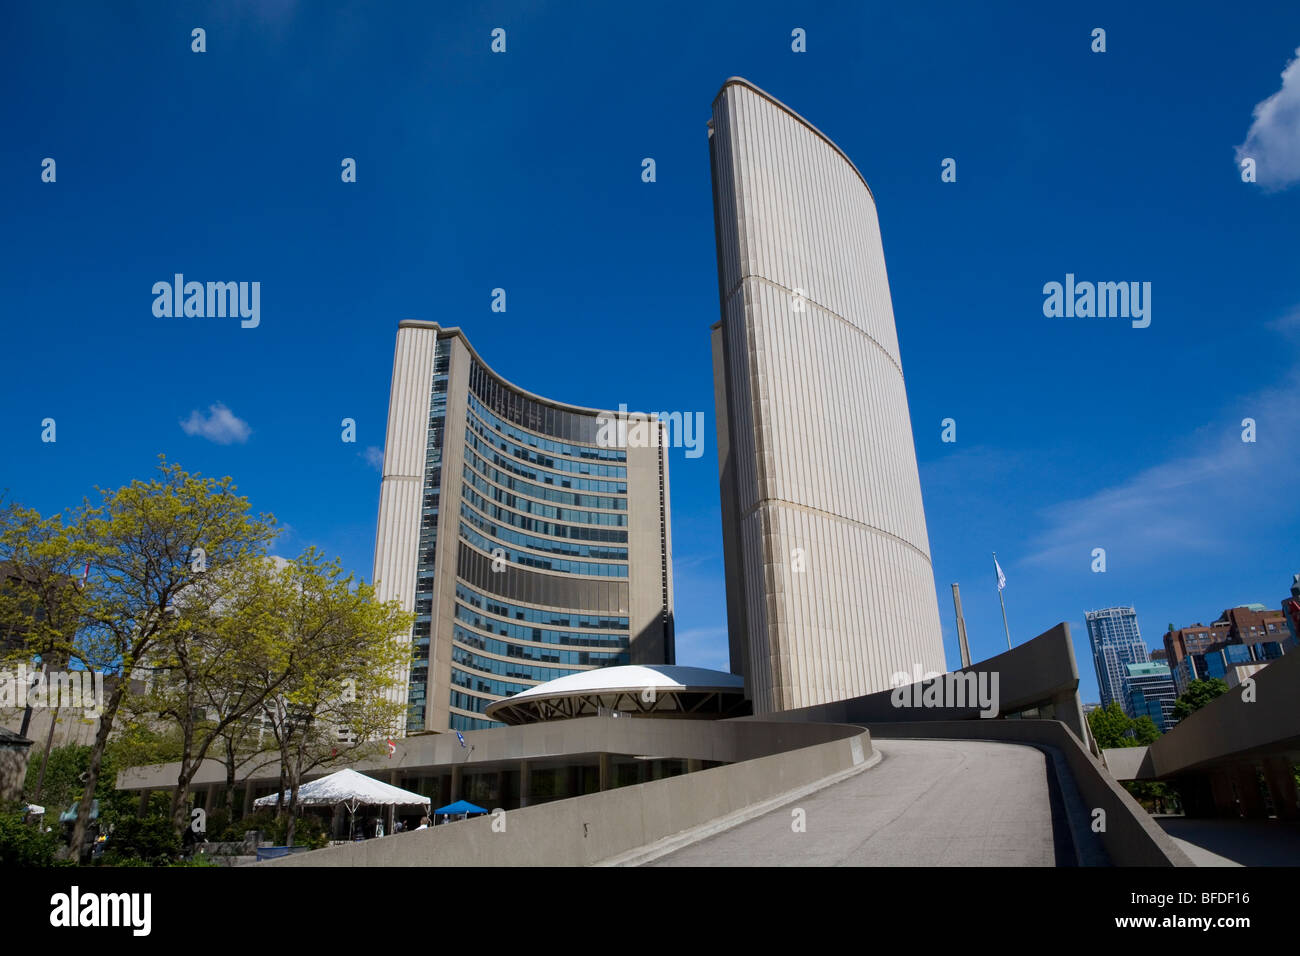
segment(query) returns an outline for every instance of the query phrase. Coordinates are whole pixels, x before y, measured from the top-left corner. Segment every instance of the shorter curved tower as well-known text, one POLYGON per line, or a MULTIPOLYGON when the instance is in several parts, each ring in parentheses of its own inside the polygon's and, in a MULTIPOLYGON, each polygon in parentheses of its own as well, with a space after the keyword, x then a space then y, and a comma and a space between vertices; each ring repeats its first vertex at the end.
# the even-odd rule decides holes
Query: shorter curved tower
POLYGON ((717 95, 709 128, 721 315, 713 335, 731 667, 744 675, 756 715, 865 695, 889 688, 894 674, 946 670, 924 510, 875 200, 863 177, 840 149, 797 113, 741 78, 731 78, 717 95))
POLYGON ((417 616, 410 636, 411 662, 402 684, 408 709, 406 731, 476 729, 501 725, 484 714, 491 703, 562 676, 610 665, 674 664, 672 579, 667 462, 661 426, 640 430, 617 427, 618 414, 551 401, 516 387, 489 369, 459 329, 409 319, 398 324, 373 572, 380 600, 394 599, 417 616))

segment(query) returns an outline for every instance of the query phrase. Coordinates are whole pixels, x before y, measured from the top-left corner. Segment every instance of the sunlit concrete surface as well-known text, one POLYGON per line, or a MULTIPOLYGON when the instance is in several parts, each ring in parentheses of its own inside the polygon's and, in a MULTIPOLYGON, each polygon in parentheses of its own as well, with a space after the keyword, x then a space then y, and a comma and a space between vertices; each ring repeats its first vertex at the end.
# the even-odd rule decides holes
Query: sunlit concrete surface
POLYGON ((1072 864, 1067 824, 1049 786, 1047 756, 1033 747, 986 741, 890 739, 874 744, 884 757, 878 766, 736 827, 654 861, 648 865, 707 866, 852 865, 873 866, 1051 866, 1072 864), (793 831, 795 807, 806 813, 806 832, 793 831))
POLYGON ((1234 820, 1170 817, 1161 817, 1156 820, 1198 866, 1300 866, 1300 824, 1289 821, 1267 820, 1234 820))

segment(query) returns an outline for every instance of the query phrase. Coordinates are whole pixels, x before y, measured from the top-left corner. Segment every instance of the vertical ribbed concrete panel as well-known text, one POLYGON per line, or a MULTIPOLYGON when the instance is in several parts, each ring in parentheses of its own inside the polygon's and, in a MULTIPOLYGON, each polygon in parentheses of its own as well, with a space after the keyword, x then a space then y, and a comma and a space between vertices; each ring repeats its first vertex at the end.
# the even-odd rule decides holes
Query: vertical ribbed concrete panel
POLYGON ((838 148, 793 111, 743 80, 732 79, 716 98, 710 134, 721 313, 713 340, 732 668, 742 671, 757 714, 828 702, 889 688, 894 672, 946 669, 913 439, 876 209, 867 183, 838 148))
MULTIPOLYGON (((378 601, 397 600, 405 612, 413 611, 414 605, 432 374, 437 333, 417 328, 399 328, 393 366, 374 559, 374 579, 378 601)), ((390 697, 405 702, 409 677, 409 663, 400 674, 400 682, 390 697)), ((409 644, 409 631, 401 637, 409 644)))

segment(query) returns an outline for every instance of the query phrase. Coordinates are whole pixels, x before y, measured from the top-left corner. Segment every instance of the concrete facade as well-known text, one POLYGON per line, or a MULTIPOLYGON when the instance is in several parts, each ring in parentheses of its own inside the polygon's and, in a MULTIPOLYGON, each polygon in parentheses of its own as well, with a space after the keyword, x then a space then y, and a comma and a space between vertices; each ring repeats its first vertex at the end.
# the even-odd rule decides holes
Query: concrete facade
POLYGON ((714 102, 710 136, 721 319, 712 329, 731 669, 744 675, 756 716, 853 697, 888 688, 893 672, 946 670, 931 559, 898 343, 875 204, 866 182, 842 151, 798 114, 742 79, 727 80, 714 102))
POLYGON ((667 459, 660 425, 652 425, 640 436, 600 427, 618 414, 555 402, 518 388, 491 371, 459 329, 411 320, 400 322, 394 362, 374 564, 379 599, 394 599, 417 616, 411 635, 412 657, 399 683, 409 709, 405 731, 480 729, 494 724, 483 716, 487 704, 540 683, 585 669, 614 664, 674 662, 672 570, 667 459))
POLYGON ((1104 756, 1111 773, 1119 780, 1168 780, 1178 789, 1187 816, 1264 818, 1272 815, 1284 820, 1300 820, 1300 798, 1292 769, 1300 760, 1300 654, 1291 653, 1270 663, 1251 676, 1251 685, 1234 688, 1188 716, 1148 747, 1106 749, 1104 756))
MULTIPOLYGON (((419 831, 299 854, 260 864, 266 866, 571 866, 606 863, 784 794, 827 782, 869 767, 870 735, 861 728, 824 726, 806 745, 724 766, 654 781, 419 831)), ((695 726, 697 744, 712 736, 718 742, 737 724, 718 722, 695 726)), ((570 722, 651 726, 659 722, 607 720, 570 722)))

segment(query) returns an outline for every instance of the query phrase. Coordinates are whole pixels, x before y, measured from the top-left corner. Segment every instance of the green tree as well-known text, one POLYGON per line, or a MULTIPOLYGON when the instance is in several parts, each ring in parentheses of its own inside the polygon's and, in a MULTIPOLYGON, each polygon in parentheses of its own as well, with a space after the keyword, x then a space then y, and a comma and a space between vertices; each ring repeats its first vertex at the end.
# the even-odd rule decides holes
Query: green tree
POLYGON ((1150 716, 1144 715, 1132 722, 1133 735, 1131 746, 1145 746, 1154 742, 1162 734, 1150 716))
POLYGON ((1192 681, 1188 686, 1187 692, 1177 699, 1173 711, 1173 717, 1180 721, 1192 713, 1200 709, 1221 695, 1228 692, 1229 688, 1224 680, 1217 678, 1205 678, 1192 681))
POLYGON ((1127 735, 1133 726, 1133 722, 1123 711, 1117 702, 1112 701, 1107 707, 1094 709, 1088 716, 1089 726, 1099 748, 1105 749, 1134 746, 1133 739, 1127 735))
POLYGON ((280 625, 277 559, 259 556, 203 574, 183 591, 174 605, 177 622, 156 642, 142 665, 150 673, 149 689, 136 704, 141 711, 152 712, 175 727, 180 741, 179 771, 170 814, 178 835, 188 826, 189 793, 194 775, 210 755, 219 755, 231 734, 263 709, 264 702, 287 681, 308 649, 294 642, 280 625))
POLYGON ((43 517, 36 511, 6 500, 0 502, 0 562, 7 572, 0 578, 0 651, 5 665, 38 658, 59 667, 79 658, 74 641, 87 604, 79 580, 86 554, 76 535, 76 529, 66 526, 62 515, 43 517))
POLYGON ((1106 708, 1097 708, 1088 715, 1088 722, 1094 738, 1101 749, 1118 748, 1149 745, 1160 736, 1160 730, 1149 716, 1144 715, 1136 720, 1128 717, 1117 702, 1112 701, 1106 708))
MULTIPOLYGON (((273 535, 273 517, 250 515, 248 500, 236 494, 232 478, 212 479, 189 473, 163 459, 157 477, 149 481, 137 480, 114 491, 102 491, 98 506, 86 501, 76 514, 73 537, 93 564, 84 593, 86 602, 76 650, 80 658, 131 679, 157 645, 172 639, 172 630, 186 626, 174 606, 179 596, 203 574, 238 565, 262 554, 273 535)), ((83 845, 93 798, 108 741, 132 680, 118 680, 103 709, 71 844, 75 854, 83 845)))
MULTIPOLYGON (((44 753, 33 757, 27 768, 27 785, 30 790, 34 781, 43 775, 44 783, 43 805, 47 808, 46 822, 57 821, 59 815, 78 802, 82 795, 89 770, 92 747, 88 745, 71 744, 50 750, 47 761, 44 753)), ((103 758, 93 797, 100 804, 100 821, 106 825, 124 817, 134 815, 136 802, 130 793, 114 789, 117 775, 125 767, 118 753, 111 746, 103 758)))
POLYGON ((268 696, 263 711, 281 758, 281 804, 288 790, 286 842, 293 844, 299 787, 305 774, 317 768, 379 751, 383 737, 395 732, 405 710, 397 695, 400 671, 409 653, 408 646, 395 639, 411 626, 412 616, 401 611, 397 602, 378 603, 372 586, 344 574, 337 560, 327 561, 312 547, 299 558, 279 569, 274 605, 280 615, 284 645, 298 649, 290 677, 268 696))
MULTIPOLYGON (((0 666, 12 667, 22 663, 40 671, 41 679, 48 680, 52 671, 63 669, 73 662, 86 666, 76 653, 75 638, 85 606, 80 576, 85 553, 61 515, 45 518, 36 511, 7 500, 0 500, 0 666)), ((42 753, 48 753, 62 702, 62 696, 54 702, 50 727, 42 753)), ((45 799, 43 778, 38 774, 26 791, 37 801, 45 799)), ((27 734, 31 705, 25 709, 19 733, 27 734)))
POLYGON ((59 841, 57 831, 52 828, 49 833, 45 832, 45 827, 26 822, 19 806, 15 804, 0 805, 0 868, 19 867, 47 867, 55 864, 59 841))

